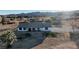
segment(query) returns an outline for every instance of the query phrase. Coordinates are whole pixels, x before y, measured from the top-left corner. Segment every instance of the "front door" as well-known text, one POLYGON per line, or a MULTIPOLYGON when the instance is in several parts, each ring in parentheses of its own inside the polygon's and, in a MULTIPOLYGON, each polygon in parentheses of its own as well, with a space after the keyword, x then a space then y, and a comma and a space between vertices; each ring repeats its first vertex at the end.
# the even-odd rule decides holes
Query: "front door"
POLYGON ((28 31, 31 31, 31 28, 29 28, 28 31))
POLYGON ((35 28, 32 28, 32 31, 35 31, 35 28))

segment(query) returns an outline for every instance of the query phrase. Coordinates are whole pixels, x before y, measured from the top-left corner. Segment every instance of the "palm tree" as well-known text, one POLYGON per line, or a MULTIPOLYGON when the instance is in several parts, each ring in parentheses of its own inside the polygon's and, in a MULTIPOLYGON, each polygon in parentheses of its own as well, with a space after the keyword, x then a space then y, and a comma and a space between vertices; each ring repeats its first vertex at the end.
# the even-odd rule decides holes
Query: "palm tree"
POLYGON ((7 31, 6 36, 5 34, 6 44, 6 48, 11 48, 13 43, 16 41, 17 41, 16 36, 13 31, 9 31, 11 30, 7 31))

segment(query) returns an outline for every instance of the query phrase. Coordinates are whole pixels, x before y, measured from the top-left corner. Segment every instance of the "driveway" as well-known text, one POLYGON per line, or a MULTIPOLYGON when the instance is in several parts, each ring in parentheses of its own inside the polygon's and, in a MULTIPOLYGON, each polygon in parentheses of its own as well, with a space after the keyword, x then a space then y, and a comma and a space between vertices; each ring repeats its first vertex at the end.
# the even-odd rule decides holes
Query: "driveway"
POLYGON ((34 47, 43 42, 44 38, 43 40, 43 36, 42 33, 38 32, 32 32, 31 34, 32 36, 28 38, 20 40, 19 40, 14 44, 12 48, 15 49, 28 49, 34 47))

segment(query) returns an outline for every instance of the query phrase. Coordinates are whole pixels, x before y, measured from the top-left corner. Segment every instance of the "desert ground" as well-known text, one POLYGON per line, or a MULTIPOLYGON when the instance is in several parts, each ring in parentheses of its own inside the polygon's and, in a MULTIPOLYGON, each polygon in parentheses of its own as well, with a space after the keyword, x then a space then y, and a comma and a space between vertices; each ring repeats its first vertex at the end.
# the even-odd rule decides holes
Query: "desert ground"
MULTIPOLYGON (((79 48, 79 36, 78 35, 79 35, 79 33, 75 33, 72 35, 71 33, 70 37, 64 37, 64 35, 61 33, 60 34, 59 33, 57 37, 42 37, 41 33, 33 33, 32 35, 34 36, 30 37, 29 38, 27 37, 27 38, 21 40, 18 40, 17 42, 15 42, 15 44, 14 43, 12 48, 14 49, 16 48, 16 49, 26 49, 27 48, 28 49, 28 48, 32 48, 32 49, 76 49, 76 48, 79 48), (38 34, 37 36, 36 34, 38 34), (42 37, 42 38, 41 37, 42 37)), ((11 25, 7 24, 7 25, 2 25, 2 24, 0 24, 0 35, 7 31, 7 30, 12 29, 12 30, 15 30, 18 25, 17 23, 16 24, 10 24, 11 25)), ((0 42, 0 47, 2 49, 5 48, 5 44, 2 43, 2 42, 0 42)))

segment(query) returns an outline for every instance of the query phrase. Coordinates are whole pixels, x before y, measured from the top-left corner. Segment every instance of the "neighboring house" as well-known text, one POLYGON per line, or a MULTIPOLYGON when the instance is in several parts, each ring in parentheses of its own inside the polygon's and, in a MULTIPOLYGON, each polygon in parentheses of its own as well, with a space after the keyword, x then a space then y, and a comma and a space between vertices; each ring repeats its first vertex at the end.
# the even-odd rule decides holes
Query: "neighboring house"
POLYGON ((29 23, 25 22, 21 23, 23 22, 19 23, 19 26, 17 28, 18 31, 51 31, 52 27, 51 23, 49 22, 31 22, 29 23))
POLYGON ((15 19, 11 18, 4 17, 4 19, 2 19, 4 24, 14 24, 15 23, 15 19))
POLYGON ((0 24, 2 21, 2 17, 0 15, 0 24))
POLYGON ((22 22, 35 21, 50 21, 51 19, 51 17, 49 16, 25 16, 27 15, 21 16, 22 15, 18 16, 17 15, 13 15, 9 16, 11 15, 2 16, 4 17, 4 23, 10 23, 14 22, 12 23, 17 22, 22 22))
POLYGON ((24 22, 28 21, 28 17, 27 16, 23 17, 25 16, 12 16, 14 17, 10 16, 9 16, 5 17, 6 22, 5 20, 6 23, 7 21, 10 22, 24 22))
POLYGON ((34 17, 31 16, 27 18, 29 19, 27 20, 34 21, 47 21, 51 20, 51 17, 47 16, 32 16, 34 17))
POLYGON ((21 22, 25 22, 29 21, 28 18, 23 17, 21 18, 16 18, 16 21, 21 22))

